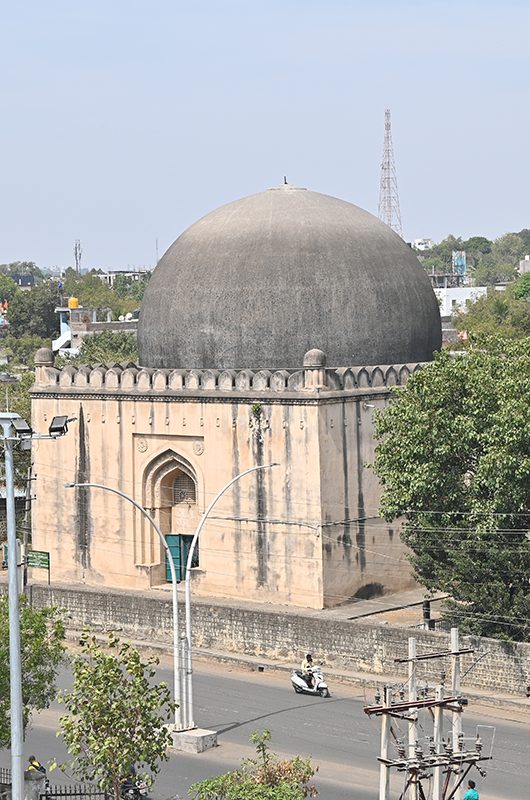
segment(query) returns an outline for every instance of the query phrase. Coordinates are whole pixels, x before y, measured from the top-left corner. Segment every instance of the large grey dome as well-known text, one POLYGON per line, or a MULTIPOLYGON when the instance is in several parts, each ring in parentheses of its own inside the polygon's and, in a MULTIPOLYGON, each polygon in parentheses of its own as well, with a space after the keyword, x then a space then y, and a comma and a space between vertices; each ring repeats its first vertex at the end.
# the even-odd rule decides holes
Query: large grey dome
POLYGON ((180 368, 288 368, 301 366, 305 352, 317 347, 326 353, 328 367, 401 363, 429 360, 442 343, 438 305, 429 280, 411 249, 389 228, 366 211, 333 197, 285 185, 223 206, 194 223, 170 246, 153 273, 145 293, 138 330, 140 364, 147 367, 180 368))

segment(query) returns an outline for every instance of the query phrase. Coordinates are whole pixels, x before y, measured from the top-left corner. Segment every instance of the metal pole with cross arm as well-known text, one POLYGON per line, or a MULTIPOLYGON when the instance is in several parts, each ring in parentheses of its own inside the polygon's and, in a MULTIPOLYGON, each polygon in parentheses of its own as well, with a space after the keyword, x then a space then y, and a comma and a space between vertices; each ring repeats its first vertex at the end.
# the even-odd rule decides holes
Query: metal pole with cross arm
POLYGON ((13 454, 15 445, 23 443, 30 448, 32 439, 55 439, 65 434, 68 430, 67 423, 72 420, 64 416, 52 418, 48 434, 35 434, 29 424, 15 412, 0 412, 1 439, 4 446, 6 496, 6 511, 8 558, 9 651, 10 672, 9 676, 10 690, 11 786, 11 800, 24 800, 24 777, 23 748, 24 738, 21 648, 19 605, 19 591, 14 483, 14 461, 13 454))
POLYGON ((185 731, 195 728, 193 709, 192 662, 192 631, 191 608, 191 572, 194 553, 200 533, 212 509, 221 497, 236 481, 253 472, 270 468, 280 465, 276 462, 271 464, 256 466, 243 471, 231 479, 216 495, 203 514, 195 531, 188 554, 186 566, 185 589, 186 647, 187 653, 186 676, 186 703, 184 725, 185 731))
POLYGON ((80 483, 66 483, 64 488, 96 488, 113 493, 130 502, 141 512, 151 525, 157 534, 164 548, 170 568, 172 588, 173 645, 174 688, 175 718, 174 726, 176 731, 182 731, 182 678, 179 651, 178 614, 177 576, 173 559, 166 539, 157 522, 147 510, 131 496, 120 490, 103 484, 88 482, 80 483))

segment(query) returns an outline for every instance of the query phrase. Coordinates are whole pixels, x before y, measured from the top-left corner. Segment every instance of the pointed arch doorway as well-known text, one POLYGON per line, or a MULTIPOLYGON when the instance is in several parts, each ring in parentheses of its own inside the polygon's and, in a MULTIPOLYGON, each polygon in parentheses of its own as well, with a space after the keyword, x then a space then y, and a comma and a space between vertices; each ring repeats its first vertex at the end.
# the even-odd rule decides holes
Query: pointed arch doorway
MULTIPOLYGON (((168 450, 156 457, 147 467, 144 478, 144 489, 145 501, 158 521, 167 542, 179 580, 184 580, 187 560, 192 538, 200 517, 198 502, 199 485, 195 469, 187 459, 172 450, 168 450)), ((166 555, 165 572, 165 580, 169 582, 171 578, 170 566, 166 555)), ((200 555, 197 547, 194 556, 193 567, 199 566, 200 555)))

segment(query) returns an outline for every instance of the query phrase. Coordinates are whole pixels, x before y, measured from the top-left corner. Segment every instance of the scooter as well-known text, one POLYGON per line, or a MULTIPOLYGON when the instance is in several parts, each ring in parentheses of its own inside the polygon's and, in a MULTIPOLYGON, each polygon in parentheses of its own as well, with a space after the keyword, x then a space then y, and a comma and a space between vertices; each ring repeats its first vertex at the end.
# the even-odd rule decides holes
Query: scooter
POLYGON ((120 795, 123 800, 145 800, 148 796, 148 787, 144 782, 135 778, 129 778, 122 781, 120 788, 120 795))
POLYGON ((296 693, 302 693, 312 695, 317 695, 328 698, 331 696, 327 685, 324 679, 320 666, 313 666, 310 672, 313 678, 311 687, 309 686, 301 670, 293 670, 291 677, 291 681, 293 688, 296 693))

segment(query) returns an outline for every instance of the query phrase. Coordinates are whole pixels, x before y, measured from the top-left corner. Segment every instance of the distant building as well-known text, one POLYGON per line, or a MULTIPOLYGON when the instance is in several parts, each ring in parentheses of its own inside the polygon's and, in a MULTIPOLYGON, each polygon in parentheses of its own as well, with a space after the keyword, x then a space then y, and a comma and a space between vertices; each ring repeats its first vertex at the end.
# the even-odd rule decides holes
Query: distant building
POLYGON ((115 271, 111 271, 104 273, 98 273, 98 277, 111 288, 113 288, 116 278, 119 276, 136 281, 146 280, 151 274, 151 270, 139 270, 135 271, 117 270, 115 271))
POLYGON ((524 259, 520 260, 519 265, 519 273, 522 275, 530 273, 530 255, 525 255, 524 259))
POLYGON ((106 331, 115 332, 127 332, 136 334, 138 323, 138 312, 134 312, 119 320, 112 320, 112 313, 110 309, 87 308, 78 306, 76 298, 70 298, 68 306, 55 308, 55 312, 59 314, 60 324, 60 334, 58 338, 52 341, 52 349, 54 353, 77 355, 84 338, 106 331), (104 320, 98 320, 98 316, 105 316, 104 320))
POLYGON ((442 318, 451 316, 454 313, 461 310, 487 293, 489 287, 453 286, 454 287, 434 288, 434 292, 438 300, 440 308, 440 313, 442 318))
POLYGON ((17 287, 23 290, 29 291, 34 287, 35 283, 35 276, 28 274, 23 274, 23 275, 15 273, 11 275, 11 279, 16 283, 17 287))
POLYGON ((424 251, 432 249, 434 243, 432 239, 428 238, 420 238, 412 241, 412 245, 413 249, 420 251, 424 251))

